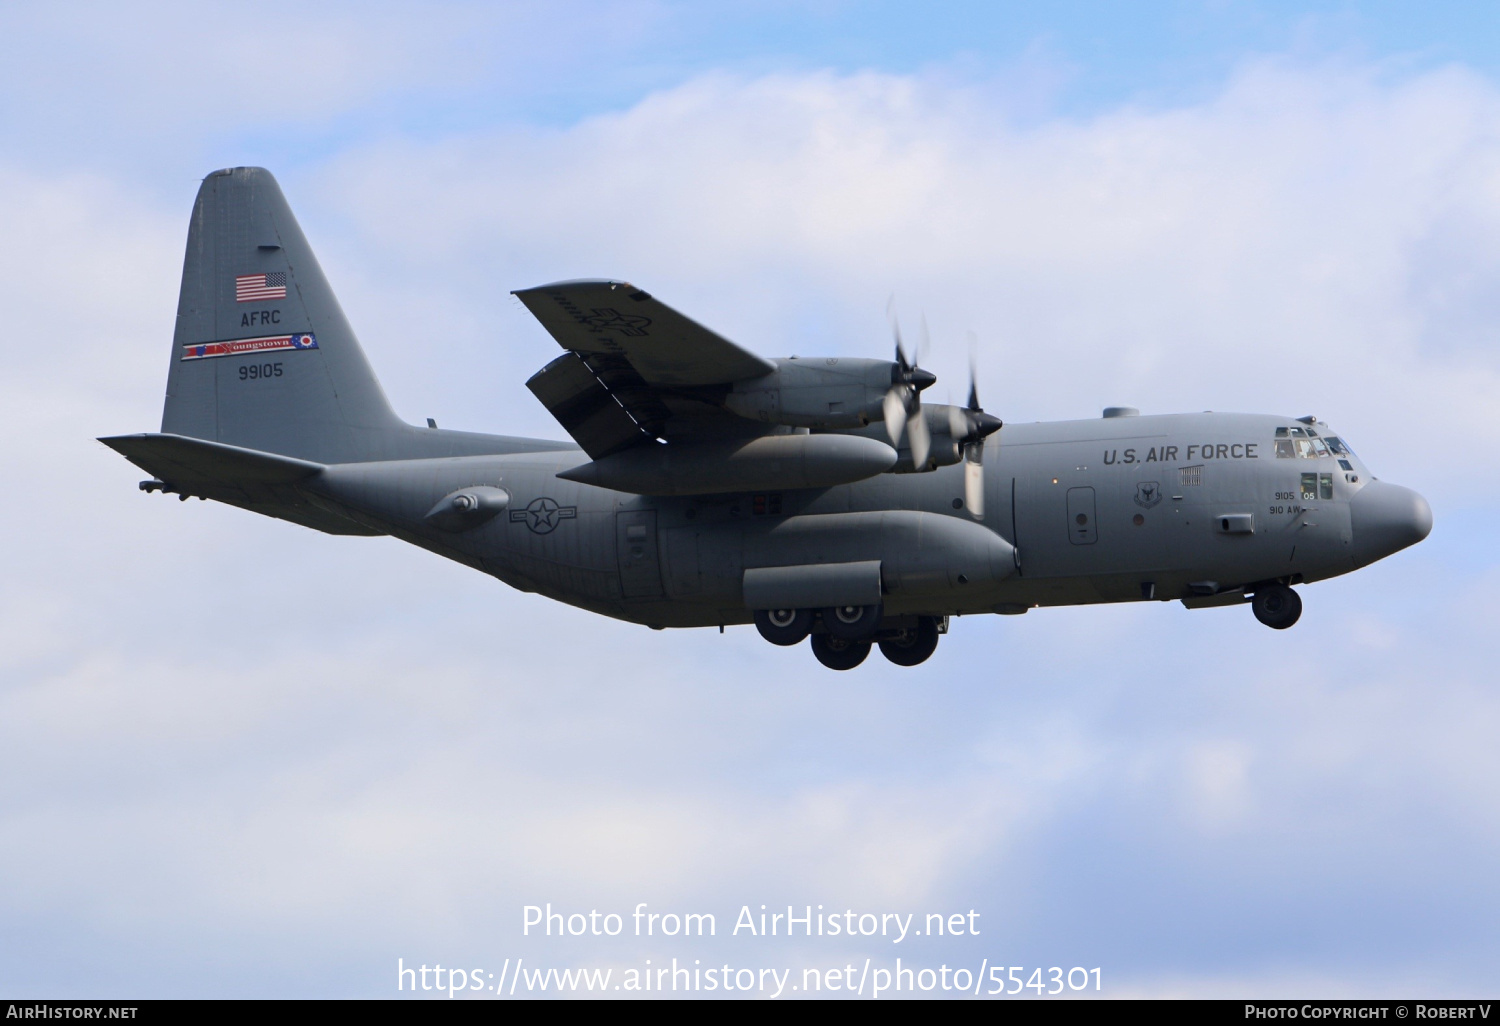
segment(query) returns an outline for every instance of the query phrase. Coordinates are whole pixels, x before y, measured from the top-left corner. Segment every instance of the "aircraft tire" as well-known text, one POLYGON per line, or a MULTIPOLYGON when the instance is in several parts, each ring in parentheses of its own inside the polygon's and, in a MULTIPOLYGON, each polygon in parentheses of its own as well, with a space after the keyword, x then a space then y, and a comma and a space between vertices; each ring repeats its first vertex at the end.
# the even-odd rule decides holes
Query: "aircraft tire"
POLYGON ((891 663, 902 666, 915 666, 927 660, 933 653, 938 645, 939 637, 936 620, 930 617, 920 617, 915 628, 901 630, 893 636, 881 639, 878 644, 882 653, 891 663))
POLYGON ((1302 609, 1302 603, 1299 595, 1288 586, 1277 584, 1256 590, 1252 602, 1252 609, 1255 616, 1261 623, 1274 629, 1283 630, 1291 627, 1299 620, 1302 609))
POLYGON ((882 605, 878 604, 867 606, 843 606, 826 608, 821 612, 824 626, 830 635, 848 641, 870 641, 874 639, 882 617, 882 605))
POLYGON ((841 671, 852 669, 862 663, 870 653, 871 645, 868 641, 852 641, 827 634, 813 634, 811 640, 811 646, 814 654, 818 661, 828 668, 841 671))
POLYGON ((778 646, 795 646, 807 638, 811 631, 813 620, 813 611, 804 609, 800 610, 782 609, 780 610, 756 610, 753 615, 756 628, 765 640, 778 646))

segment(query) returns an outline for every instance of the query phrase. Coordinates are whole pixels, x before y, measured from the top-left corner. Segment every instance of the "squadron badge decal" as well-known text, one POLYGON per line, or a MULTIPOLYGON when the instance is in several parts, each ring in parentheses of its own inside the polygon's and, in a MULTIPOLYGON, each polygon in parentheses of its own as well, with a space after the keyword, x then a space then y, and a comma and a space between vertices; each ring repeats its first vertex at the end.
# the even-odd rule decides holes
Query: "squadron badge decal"
POLYGON ((1134 499, 1135 503, 1142 508, 1150 509, 1159 504, 1162 498, 1158 481, 1138 483, 1134 499))

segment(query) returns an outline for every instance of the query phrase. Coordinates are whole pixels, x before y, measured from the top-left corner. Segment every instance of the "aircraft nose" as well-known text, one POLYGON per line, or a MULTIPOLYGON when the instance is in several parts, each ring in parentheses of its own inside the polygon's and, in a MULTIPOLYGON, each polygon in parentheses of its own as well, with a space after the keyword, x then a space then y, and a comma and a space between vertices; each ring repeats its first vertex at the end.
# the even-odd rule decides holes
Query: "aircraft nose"
POLYGON ((1431 531, 1433 520, 1430 506, 1422 496, 1413 490, 1381 481, 1371 481, 1350 499, 1351 522, 1355 544, 1369 552, 1374 559, 1382 558, 1425 539, 1431 531))

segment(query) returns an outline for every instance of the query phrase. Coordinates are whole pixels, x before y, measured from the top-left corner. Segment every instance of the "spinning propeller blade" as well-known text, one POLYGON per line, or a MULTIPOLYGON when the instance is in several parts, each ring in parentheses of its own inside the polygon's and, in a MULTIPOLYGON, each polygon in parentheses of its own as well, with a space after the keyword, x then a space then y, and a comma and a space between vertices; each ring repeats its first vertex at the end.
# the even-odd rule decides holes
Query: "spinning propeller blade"
POLYGON ((977 461, 970 462, 966 457, 964 464, 965 503, 973 518, 982 520, 984 516, 983 501, 983 471, 981 463, 977 461))
POLYGON ((905 405, 903 399, 898 390, 898 386, 894 386, 885 394, 882 404, 885 426, 893 445, 899 448, 900 442, 906 419, 905 405))
POLYGON ((914 402, 908 415, 908 430, 910 447, 914 466, 920 468, 926 464, 930 451, 930 436, 925 419, 920 408, 919 396, 914 402))
POLYGON ((973 340, 971 335, 970 386, 967 406, 962 409, 950 407, 950 427, 952 436, 962 451, 965 475, 965 504, 975 519, 984 519, 984 492, 982 463, 985 439, 1002 428, 1004 422, 982 410, 977 391, 977 369, 972 349, 973 340))
MULTIPOLYGON (((908 436, 914 464, 920 468, 925 464, 930 453, 930 434, 922 414, 920 392, 936 381, 936 376, 920 368, 915 361, 909 360, 904 349, 899 323, 894 311, 893 298, 888 307, 895 347, 895 360, 892 370, 892 384, 882 402, 882 412, 887 432, 893 444, 899 448, 903 430, 908 436)), ((918 361, 927 348, 928 333, 924 316, 922 323, 922 335, 917 356, 918 361)))

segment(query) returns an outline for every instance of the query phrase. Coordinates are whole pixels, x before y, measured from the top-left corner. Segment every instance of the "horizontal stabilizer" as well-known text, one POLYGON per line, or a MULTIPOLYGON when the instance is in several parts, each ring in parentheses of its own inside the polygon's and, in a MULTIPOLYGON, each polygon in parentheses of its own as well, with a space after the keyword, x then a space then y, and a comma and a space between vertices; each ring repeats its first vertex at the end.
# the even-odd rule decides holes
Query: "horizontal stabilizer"
POLYGON ((158 478, 166 490, 181 495, 209 498, 334 534, 374 535, 379 533, 310 503, 296 486, 326 469, 320 463, 180 435, 147 433, 99 438, 101 442, 121 453, 132 463, 158 478))
POLYGON ((214 483, 240 486, 250 484, 288 484, 311 477, 325 469, 321 464, 221 443, 170 434, 144 433, 102 438, 98 440, 119 452, 136 465, 173 484, 214 483))

